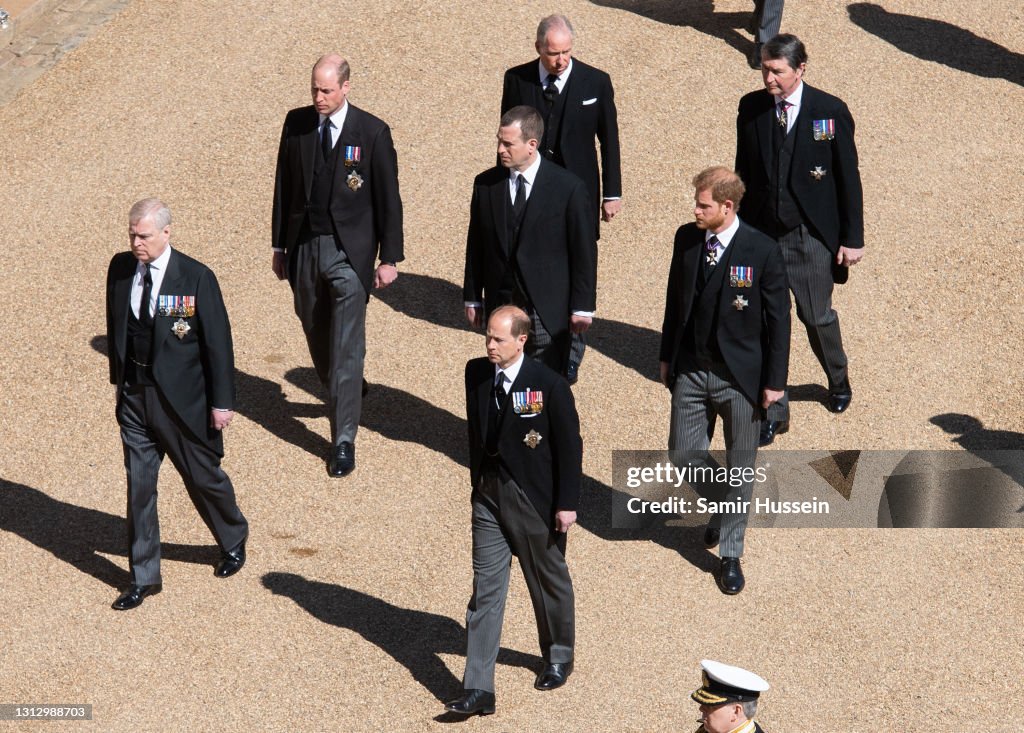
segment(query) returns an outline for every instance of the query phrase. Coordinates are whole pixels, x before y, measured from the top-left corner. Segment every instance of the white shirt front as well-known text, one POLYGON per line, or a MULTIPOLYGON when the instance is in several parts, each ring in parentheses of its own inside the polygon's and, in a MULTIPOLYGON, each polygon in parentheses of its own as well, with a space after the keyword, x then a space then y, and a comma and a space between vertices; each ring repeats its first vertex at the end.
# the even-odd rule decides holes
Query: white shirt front
POLYGON ((803 83, 801 81, 789 97, 776 100, 776 116, 778 116, 779 110, 779 103, 785 101, 789 105, 787 111, 787 134, 792 128, 798 116, 802 99, 803 83))
MULTIPOLYGON (((346 118, 349 106, 346 100, 341 107, 330 116, 332 126, 329 128, 332 136, 332 149, 336 145, 346 118)), ((319 121, 318 125, 321 129, 327 116, 323 115, 318 115, 319 121)))
MULTIPOLYGON (((152 286, 148 308, 151 317, 155 315, 158 296, 166 270, 172 249, 169 243, 163 253, 150 264, 150 274, 152 282, 152 286)), ((130 306, 135 317, 141 318, 140 311, 145 275, 145 265, 139 261, 133 282, 130 297, 130 306)))
POLYGON ((520 354, 516 362, 503 369, 496 364, 495 367, 495 373, 493 382, 495 387, 497 386, 498 373, 502 373, 503 378, 502 384, 507 394, 510 390, 517 377, 523 363, 523 354, 520 354))

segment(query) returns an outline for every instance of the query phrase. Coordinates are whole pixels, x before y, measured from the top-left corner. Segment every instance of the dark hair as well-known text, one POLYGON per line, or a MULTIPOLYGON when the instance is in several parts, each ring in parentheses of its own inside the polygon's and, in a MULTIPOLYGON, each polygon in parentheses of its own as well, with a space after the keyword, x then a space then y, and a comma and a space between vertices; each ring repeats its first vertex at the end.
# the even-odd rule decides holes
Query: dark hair
POLYGON ((539 112, 533 106, 521 105, 510 109, 501 117, 500 127, 519 125, 524 142, 534 138, 538 142, 542 139, 544 132, 544 122, 539 112))
POLYGON ((808 60, 806 49, 802 41, 793 34, 784 33, 776 35, 763 46, 762 58, 768 60, 784 59, 793 70, 797 69, 808 60))

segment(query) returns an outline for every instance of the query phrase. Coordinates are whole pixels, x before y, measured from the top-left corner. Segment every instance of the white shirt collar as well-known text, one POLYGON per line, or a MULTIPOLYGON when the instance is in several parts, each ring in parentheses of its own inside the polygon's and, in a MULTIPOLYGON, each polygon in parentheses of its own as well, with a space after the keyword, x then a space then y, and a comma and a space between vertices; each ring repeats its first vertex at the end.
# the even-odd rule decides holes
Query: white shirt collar
MULTIPOLYGON (((557 75, 555 84, 561 94, 564 87, 567 82, 572 70, 573 62, 571 58, 569 64, 561 74, 557 75)), ((549 74, 540 59, 538 59, 538 70, 540 82, 542 87, 546 85, 549 74)))
MULTIPOLYGON (((165 271, 172 249, 172 248, 169 242, 168 245, 162 254, 150 263, 151 273, 151 277, 155 276, 152 270, 165 271)), ((145 269, 145 265, 139 261, 137 270, 144 275, 145 269)))
POLYGON ((791 110, 795 110, 799 108, 802 100, 803 84, 802 80, 801 80, 794 91, 787 97, 776 100, 776 104, 784 100, 790 105, 791 110))
MULTIPOLYGON (((522 174, 527 185, 526 194, 528 198, 541 163, 542 157, 538 151, 533 162, 522 174)), ((511 189, 514 197, 516 177, 519 175, 519 172, 513 169, 509 169, 509 177, 511 189)))
POLYGON ((720 233, 715 234, 709 230, 706 231, 705 242, 712 236, 716 236, 719 242, 719 249, 724 250, 728 247, 739 228, 739 218, 737 215, 729 226, 720 233))
POLYGON ((498 372, 503 372, 505 386, 507 391, 515 381, 522 366, 523 362, 523 354, 520 354, 519 359, 514 363, 503 369, 496 365, 495 366, 494 378, 496 382, 498 372))
MULTIPOLYGON (((348 103, 347 100, 332 114, 330 116, 333 128, 332 132, 336 131, 340 133, 345 121, 349 107, 348 103)), ((318 114, 319 121, 317 126, 322 126, 326 116, 324 115, 318 114)))

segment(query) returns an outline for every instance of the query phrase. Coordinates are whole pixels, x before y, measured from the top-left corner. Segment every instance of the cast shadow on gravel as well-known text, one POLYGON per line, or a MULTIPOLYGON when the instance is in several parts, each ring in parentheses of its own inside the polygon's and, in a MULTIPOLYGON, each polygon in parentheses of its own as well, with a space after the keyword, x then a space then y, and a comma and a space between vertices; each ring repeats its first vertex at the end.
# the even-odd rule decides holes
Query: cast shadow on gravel
POLYGON ((861 2, 847 5, 850 20, 859 27, 912 56, 985 78, 1000 78, 1024 87, 1024 54, 1017 53, 961 27, 943 21, 891 12, 877 4, 861 2))
POLYGON ((627 11, 652 20, 669 25, 691 27, 710 36, 721 39, 746 57, 753 48, 753 42, 735 29, 746 27, 751 17, 752 12, 715 12, 714 0, 592 0, 594 5, 627 11))
MULTIPOLYGON (((343 586, 313 581, 292 573, 272 572, 262 576, 262 584, 273 593, 290 599, 318 620, 340 628, 350 629, 378 647, 407 669, 414 679, 440 701, 452 698, 461 692, 462 683, 448 668, 439 655, 448 654, 465 657, 465 628, 451 618, 415 609, 399 607, 370 595, 343 586)), ((520 667, 539 673, 543 663, 541 656, 502 648, 497 657, 498 664, 520 667)))
MULTIPOLYGON (((651 542, 678 554, 698 570, 708 574, 715 573, 719 564, 718 557, 704 547, 703 542, 704 527, 686 527, 661 524, 641 529, 622 529, 613 526, 613 503, 624 507, 630 496, 591 477, 585 475, 582 482, 580 505, 577 522, 583 528, 605 541, 644 541, 651 542)), ((665 515, 668 521, 676 519, 678 515, 665 515)), ((570 538, 567 556, 571 557, 572 546, 570 538)), ((671 567, 666 565, 664 570, 671 573, 671 567)))
MULTIPOLYGON (((128 544, 125 518, 94 509, 78 506, 55 499, 41 491, 21 484, 0 479, 0 530, 13 533, 99 581, 116 589, 126 587, 130 581, 129 572, 98 553, 127 557, 128 544)), ((196 546, 161 542, 161 559, 166 560, 215 565, 221 554, 216 546, 196 546)), ((124 477, 119 475, 111 477, 111 491, 124 492, 124 477)))
MULTIPOLYGON (((374 291, 374 296, 398 312, 446 328, 465 330, 470 329, 464 317, 463 297, 461 288, 450 282, 436 277, 411 273, 402 273, 394 286, 380 291, 374 291)), ((587 347, 601 353, 617 363, 652 381, 658 382, 658 359, 661 334, 655 330, 597 316, 587 335, 587 347)), ((585 358, 581 379, 585 380, 585 358)))
MULTIPOLYGON (((466 428, 464 419, 405 391, 386 385, 376 383, 368 385, 369 391, 363 399, 360 427, 374 431, 393 441, 415 443, 442 454, 459 465, 468 466, 468 449, 466 445, 466 428)), ((314 368, 298 367, 287 371, 284 376, 289 383, 320 399, 325 397, 314 368)), ((298 445, 318 456, 325 456, 330 446, 326 438, 318 438, 319 443, 314 450, 298 445)), ((274 434, 279 435, 270 426, 276 423, 269 415, 266 423, 259 421, 274 434)), ((318 405, 316 414, 322 416, 326 413, 323 405, 318 405)))

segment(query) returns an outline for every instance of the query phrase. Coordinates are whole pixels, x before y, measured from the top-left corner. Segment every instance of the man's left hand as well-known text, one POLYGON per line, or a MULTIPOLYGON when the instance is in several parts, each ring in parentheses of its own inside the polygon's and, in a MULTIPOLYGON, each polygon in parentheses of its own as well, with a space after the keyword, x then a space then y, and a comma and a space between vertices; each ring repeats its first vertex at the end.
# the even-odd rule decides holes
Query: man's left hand
POLYGON ((234 414, 234 412, 230 410, 221 410, 211 409, 210 426, 216 430, 220 431, 229 426, 232 421, 234 414))
POLYGON ((851 248, 840 245, 836 258, 836 263, 845 266, 851 266, 857 264, 863 258, 864 252, 863 248, 851 248))
POLYGON ((592 317, 585 316, 571 315, 570 320, 570 331, 577 334, 584 333, 588 330, 592 322, 592 317))
POLYGON ((604 200, 601 207, 601 217, 604 222, 609 222, 621 211, 622 205, 622 199, 615 199, 613 200, 604 200))
POLYGON ((776 390, 768 388, 764 388, 762 395, 762 407, 766 409, 771 405, 781 400, 785 393, 784 390, 776 390))
POLYGON ((398 275, 397 269, 394 265, 381 263, 376 269, 374 279, 374 288, 377 289, 385 288, 395 281, 398 275))
POLYGON ((577 515, 575 511, 560 510, 555 514, 555 528, 557 532, 562 533, 567 532, 570 526, 575 523, 577 515))

